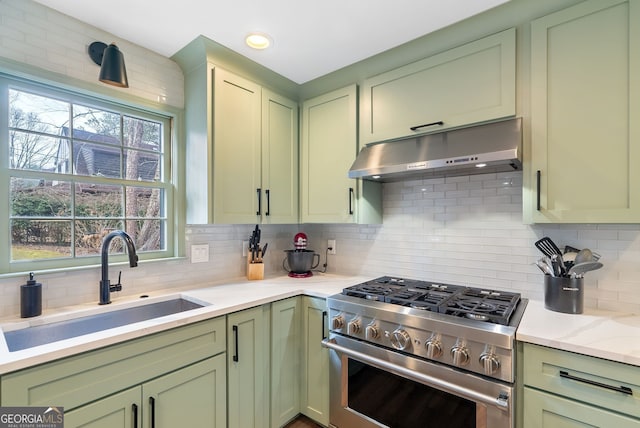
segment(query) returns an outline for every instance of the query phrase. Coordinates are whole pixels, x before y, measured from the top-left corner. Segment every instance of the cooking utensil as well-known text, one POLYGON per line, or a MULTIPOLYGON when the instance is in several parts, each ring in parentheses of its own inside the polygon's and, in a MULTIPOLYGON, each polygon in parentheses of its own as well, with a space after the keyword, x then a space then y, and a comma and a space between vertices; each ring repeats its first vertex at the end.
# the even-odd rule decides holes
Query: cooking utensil
POLYGON ((588 262, 577 263, 570 269, 568 273, 571 278, 578 278, 583 276, 586 272, 599 269, 603 267, 603 265, 601 262, 593 261, 586 261, 588 262))
POLYGON ((543 237, 543 238, 535 242, 535 246, 546 256, 550 257, 554 254, 562 255, 562 253, 555 243, 548 237, 543 237))
POLYGON ((580 250, 575 257, 574 262, 575 265, 581 264, 581 263, 593 261, 593 255, 590 249, 586 248, 581 250, 580 250))
POLYGON ((546 262, 542 259, 539 260, 534 263, 540 268, 540 269, 544 274, 553 276, 554 274, 552 270, 546 262))
POLYGON ((562 254, 552 254, 551 256, 551 260, 555 275, 555 276, 562 277, 560 276, 565 276, 566 272, 565 264, 563 259, 562 254))
POLYGON ((576 253, 580 251, 580 250, 574 247, 567 245, 565 245, 564 251, 565 255, 567 253, 576 253))
POLYGON ((268 243, 265 243, 262 249, 262 257, 264 258, 265 255, 267 251, 268 243))

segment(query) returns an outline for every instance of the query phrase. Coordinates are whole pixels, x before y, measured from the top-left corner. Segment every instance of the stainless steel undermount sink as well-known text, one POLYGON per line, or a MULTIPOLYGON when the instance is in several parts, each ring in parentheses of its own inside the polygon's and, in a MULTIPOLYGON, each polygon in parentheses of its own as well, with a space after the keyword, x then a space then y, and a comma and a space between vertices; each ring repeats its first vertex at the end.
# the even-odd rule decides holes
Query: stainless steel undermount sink
POLYGON ((181 298, 175 298, 169 300, 145 304, 138 306, 114 310, 67 320, 40 325, 4 332, 4 336, 10 352, 16 351, 96 332, 165 316, 203 307, 203 305, 181 298))

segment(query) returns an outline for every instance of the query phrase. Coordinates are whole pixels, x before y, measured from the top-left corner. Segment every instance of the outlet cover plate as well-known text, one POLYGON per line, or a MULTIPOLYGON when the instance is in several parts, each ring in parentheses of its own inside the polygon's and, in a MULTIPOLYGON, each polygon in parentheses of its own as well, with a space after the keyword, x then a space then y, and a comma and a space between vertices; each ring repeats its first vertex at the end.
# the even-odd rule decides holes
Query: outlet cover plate
POLYGON ((204 263, 209 261, 209 244, 197 244, 191 246, 191 263, 204 263))
POLYGON ((328 251, 328 254, 334 255, 337 254, 336 249, 336 240, 332 239, 331 238, 328 242, 327 247, 329 248, 330 246, 331 250, 328 251))

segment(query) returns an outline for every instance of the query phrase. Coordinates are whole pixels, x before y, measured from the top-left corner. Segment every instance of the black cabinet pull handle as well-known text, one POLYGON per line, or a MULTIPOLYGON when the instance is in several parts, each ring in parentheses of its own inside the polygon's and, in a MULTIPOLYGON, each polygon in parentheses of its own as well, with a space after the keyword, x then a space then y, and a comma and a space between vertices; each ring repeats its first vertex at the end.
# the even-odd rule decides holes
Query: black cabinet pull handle
POLYGON ((258 208, 256 215, 259 216, 261 215, 261 188, 257 188, 257 192, 258 208))
POLYGON ((270 214, 270 191, 271 190, 267 189, 265 191, 267 202, 267 206, 265 214, 267 216, 271 215, 270 214))
POLYGON ((151 428, 155 428, 155 401, 154 397, 149 397, 150 415, 151 428))
POLYGON ((412 131, 415 131, 421 128, 433 126, 437 126, 436 125, 440 126, 444 125, 444 122, 442 121, 437 121, 435 122, 430 123, 414 126, 410 127, 411 132, 412 131))
POLYGON ((541 207, 541 171, 537 169, 536 175, 536 179, 537 197, 536 208, 539 212, 540 211, 541 207))
POLYGON ((238 348, 238 341, 239 337, 238 336, 238 326, 233 324, 232 328, 234 336, 235 346, 234 354, 232 358, 233 358, 234 363, 239 361, 238 348))
POLYGON ((323 311, 322 314, 322 338, 323 340, 327 338, 325 330, 326 319, 328 314, 327 315, 327 311, 323 311))
POLYGON ((352 204, 353 199, 354 195, 354 190, 353 188, 349 188, 349 215, 353 215, 354 214, 352 204))
POLYGON ((629 395, 633 395, 632 389, 624 386, 620 386, 618 387, 610 385, 587 379, 578 377, 571 375, 566 371, 560 370, 560 377, 575 381, 580 382, 610 390, 618 392, 629 395))
POLYGON ((132 408, 133 424, 133 428, 137 428, 138 426, 138 405, 134 403, 133 405, 132 403, 132 408))

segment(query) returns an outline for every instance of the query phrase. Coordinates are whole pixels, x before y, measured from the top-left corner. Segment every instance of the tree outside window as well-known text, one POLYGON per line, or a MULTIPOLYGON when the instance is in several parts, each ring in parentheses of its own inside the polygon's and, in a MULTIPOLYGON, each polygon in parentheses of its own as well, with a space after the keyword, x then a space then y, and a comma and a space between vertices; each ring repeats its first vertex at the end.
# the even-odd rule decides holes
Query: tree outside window
MULTIPOLYGON (((93 105, 85 100, 78 101, 61 96, 26 91, 9 87, 8 93, 8 120, 9 208, 11 250, 10 257, 12 262, 93 256, 99 254, 103 238, 112 230, 123 229, 133 237, 139 252, 157 252, 167 249, 167 199, 170 185, 165 178, 165 142, 168 119, 141 112, 137 114, 121 111, 115 106, 93 105)), ((113 245, 121 245, 115 239, 113 245)), ((112 251, 124 250, 113 247, 112 251)))

